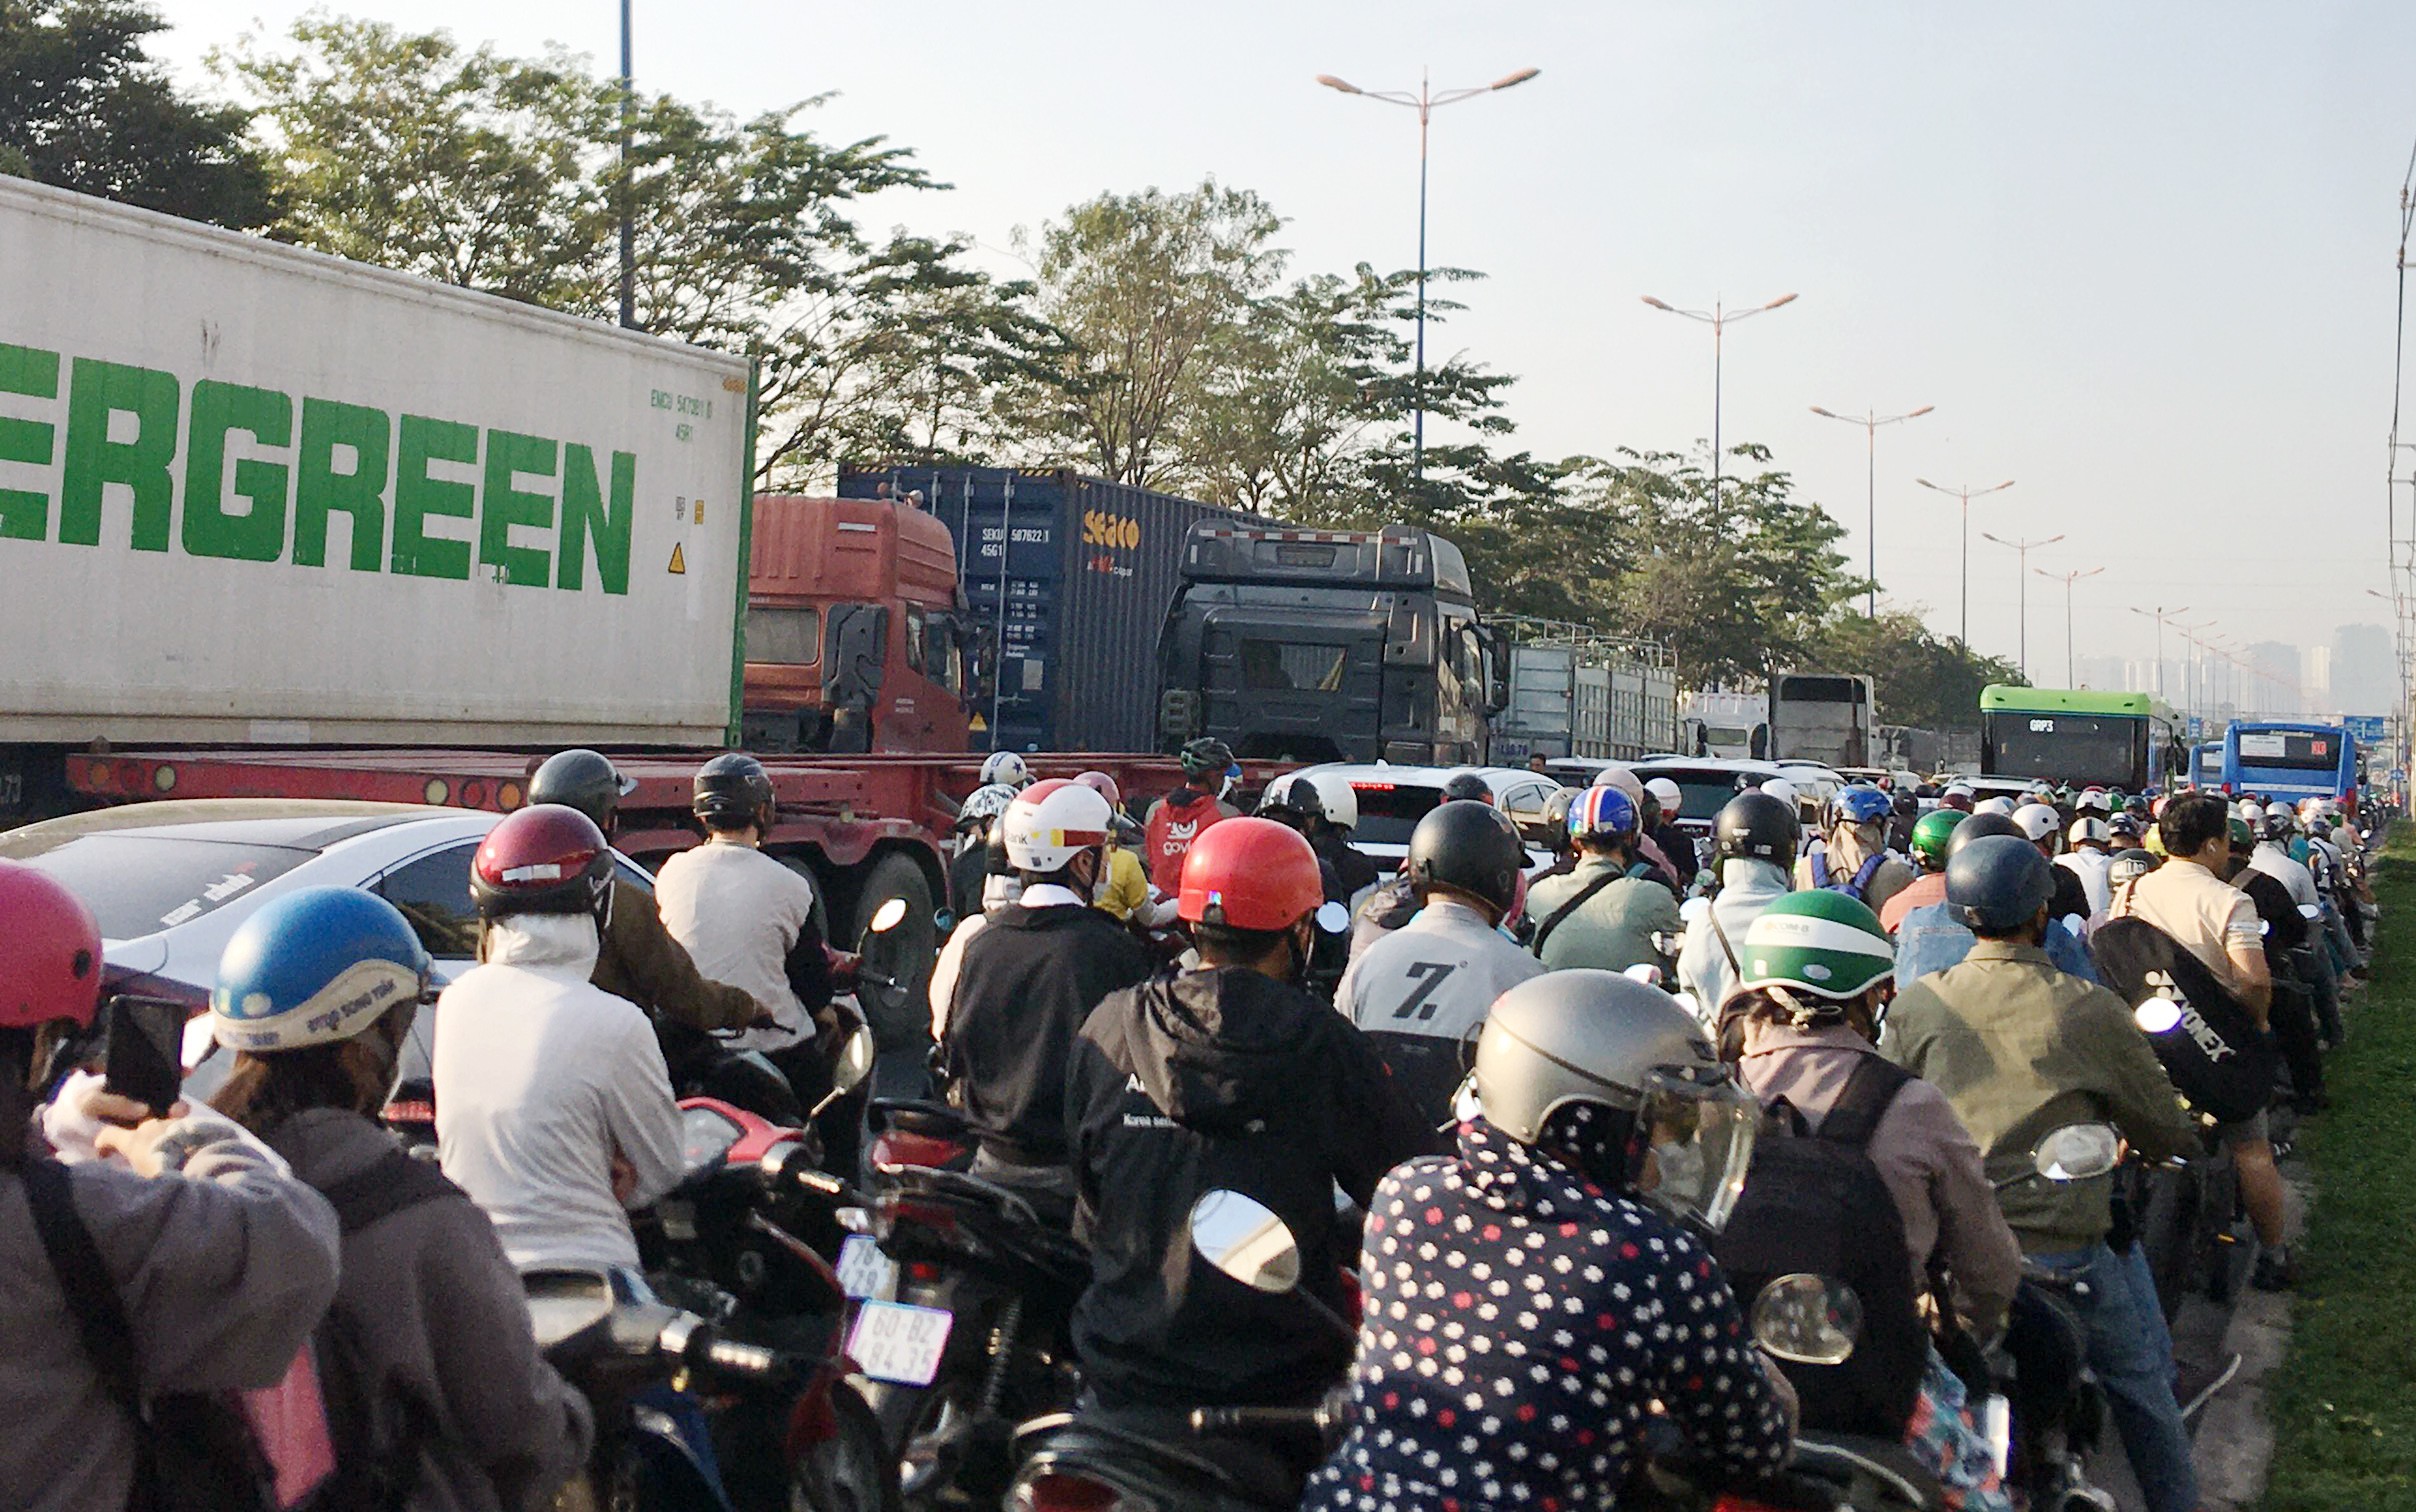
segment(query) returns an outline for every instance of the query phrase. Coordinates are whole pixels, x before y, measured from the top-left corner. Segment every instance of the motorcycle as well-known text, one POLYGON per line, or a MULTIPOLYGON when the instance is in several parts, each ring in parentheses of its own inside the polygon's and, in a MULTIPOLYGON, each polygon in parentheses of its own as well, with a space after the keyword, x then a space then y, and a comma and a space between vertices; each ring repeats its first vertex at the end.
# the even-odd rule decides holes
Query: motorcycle
MULTIPOLYGON (((809 1116, 786 1128, 733 1104, 692 1098, 682 1104, 685 1178, 642 1217, 637 1230, 653 1293, 741 1345, 774 1352, 791 1366, 783 1388, 710 1396, 703 1415, 729 1501, 739 1507, 782 1507, 794 1512, 891 1512, 896 1506, 894 1467, 871 1411, 850 1384, 842 1337, 848 1304, 844 1285, 825 1257, 844 1237, 835 1215, 857 1193, 819 1168, 821 1153, 809 1116)), ((870 1072, 874 1048, 870 1031, 859 1026, 843 1050, 825 1106, 841 1098, 870 1072)))
POLYGON ((996 1507, 1008 1484, 1014 1424, 1071 1402, 1077 1386, 1070 1341, 1070 1312, 1091 1278, 1088 1249, 1041 1217, 1021 1194, 963 1171, 974 1144, 961 1117, 941 1105, 883 1101, 872 1107, 869 1195, 842 1216, 859 1230, 842 1245, 839 1270, 857 1304, 848 1351, 857 1362, 863 1393, 896 1460, 903 1503, 910 1508, 996 1507))

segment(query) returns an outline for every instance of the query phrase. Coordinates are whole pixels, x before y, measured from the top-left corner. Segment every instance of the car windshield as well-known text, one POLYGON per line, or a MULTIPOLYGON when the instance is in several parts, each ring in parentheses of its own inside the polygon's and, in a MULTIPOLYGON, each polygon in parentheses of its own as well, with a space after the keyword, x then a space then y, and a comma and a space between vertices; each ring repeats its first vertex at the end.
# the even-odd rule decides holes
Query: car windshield
POLYGON ((51 850, 20 859, 58 879, 91 909, 105 939, 135 939, 192 921, 313 858, 315 851, 214 840, 175 839, 160 834, 101 833, 78 836, 51 850))

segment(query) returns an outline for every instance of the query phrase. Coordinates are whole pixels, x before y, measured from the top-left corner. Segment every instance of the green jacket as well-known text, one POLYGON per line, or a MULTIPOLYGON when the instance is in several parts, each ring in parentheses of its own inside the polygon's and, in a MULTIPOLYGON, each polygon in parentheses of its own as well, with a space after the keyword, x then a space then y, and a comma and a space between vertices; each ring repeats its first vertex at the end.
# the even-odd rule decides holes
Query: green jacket
POLYGON ((2041 949, 2004 941, 1980 940, 1960 965, 1923 977, 1900 992, 1887 1013, 1882 1053, 1938 1088, 1978 1144, 2007 1221, 2027 1254, 2070 1251, 2098 1243, 2109 1228, 2110 1178, 2058 1184, 2036 1174, 2031 1153, 2046 1134, 2066 1125, 2109 1121, 2145 1156, 2155 1160, 2196 1150, 2196 1129, 2125 1003, 2111 992, 2056 970, 2041 949))
MULTIPOLYGON (((1654 964, 1668 972, 1671 962, 1651 942, 1655 931, 1676 937, 1684 927, 1675 899, 1657 878, 1621 878, 1605 885, 1552 930, 1538 955, 1548 969, 1589 968, 1622 971, 1639 964, 1654 964)), ((1531 886, 1524 911, 1539 925, 1607 872, 1616 874, 1624 868, 1613 859, 1587 856, 1568 874, 1543 878, 1531 886)))

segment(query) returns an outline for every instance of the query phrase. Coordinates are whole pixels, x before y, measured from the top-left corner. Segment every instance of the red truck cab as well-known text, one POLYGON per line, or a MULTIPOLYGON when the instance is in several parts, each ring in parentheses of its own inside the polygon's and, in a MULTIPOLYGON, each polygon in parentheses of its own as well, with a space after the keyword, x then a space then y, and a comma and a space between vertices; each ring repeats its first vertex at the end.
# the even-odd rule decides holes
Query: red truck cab
POLYGON ((954 539, 943 523, 909 502, 764 495, 754 501, 742 721, 745 745, 756 752, 965 752, 969 746, 965 675, 970 628, 960 606, 954 539))

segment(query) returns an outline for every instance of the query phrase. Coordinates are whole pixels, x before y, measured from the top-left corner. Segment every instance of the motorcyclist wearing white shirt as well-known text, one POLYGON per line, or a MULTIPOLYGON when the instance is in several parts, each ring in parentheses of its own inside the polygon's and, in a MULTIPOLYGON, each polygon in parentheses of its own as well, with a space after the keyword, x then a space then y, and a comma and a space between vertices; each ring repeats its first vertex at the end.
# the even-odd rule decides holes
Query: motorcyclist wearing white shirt
POLYGON ((482 963, 453 982, 438 999, 432 1068, 441 1169, 486 1212, 514 1267, 637 1266, 640 1258, 625 1210, 646 1205, 671 1189, 683 1175, 681 1117, 651 1023, 637 1006, 589 983, 600 948, 599 922, 611 903, 612 856, 600 829, 575 809, 543 804, 515 812, 491 830, 472 863, 471 891, 483 922, 482 963))
POLYGON ((664 922, 706 976, 745 989, 774 1020, 773 1027, 749 1029, 728 1041, 734 1049, 759 1051, 786 1075, 801 1099, 811 1104, 828 1081, 827 1059, 820 1046, 836 981, 832 956, 814 919, 815 890, 804 875, 759 849, 774 824, 774 791, 762 763, 742 753, 726 753, 704 764, 694 780, 692 809, 708 831, 706 843, 664 861, 656 877, 656 899, 664 922))
POLYGON ((1793 866, 1801 839, 1801 825, 1793 800, 1770 793, 1766 788, 1740 794, 1721 809, 1714 822, 1713 865, 1719 879, 1718 890, 1704 905, 1688 905, 1689 920, 1675 969, 1680 987, 1692 996, 1698 1018, 1712 1028, 1718 1008, 1739 980, 1738 955, 1748 929, 1769 903, 1791 891, 1793 866))
POLYGON ((2110 875, 2112 829, 2108 819, 2084 810, 2072 822, 2067 835, 2069 850, 2054 858, 2054 864, 2079 876, 2090 907, 2087 917, 2095 918, 2107 912, 2111 900, 2110 875))

